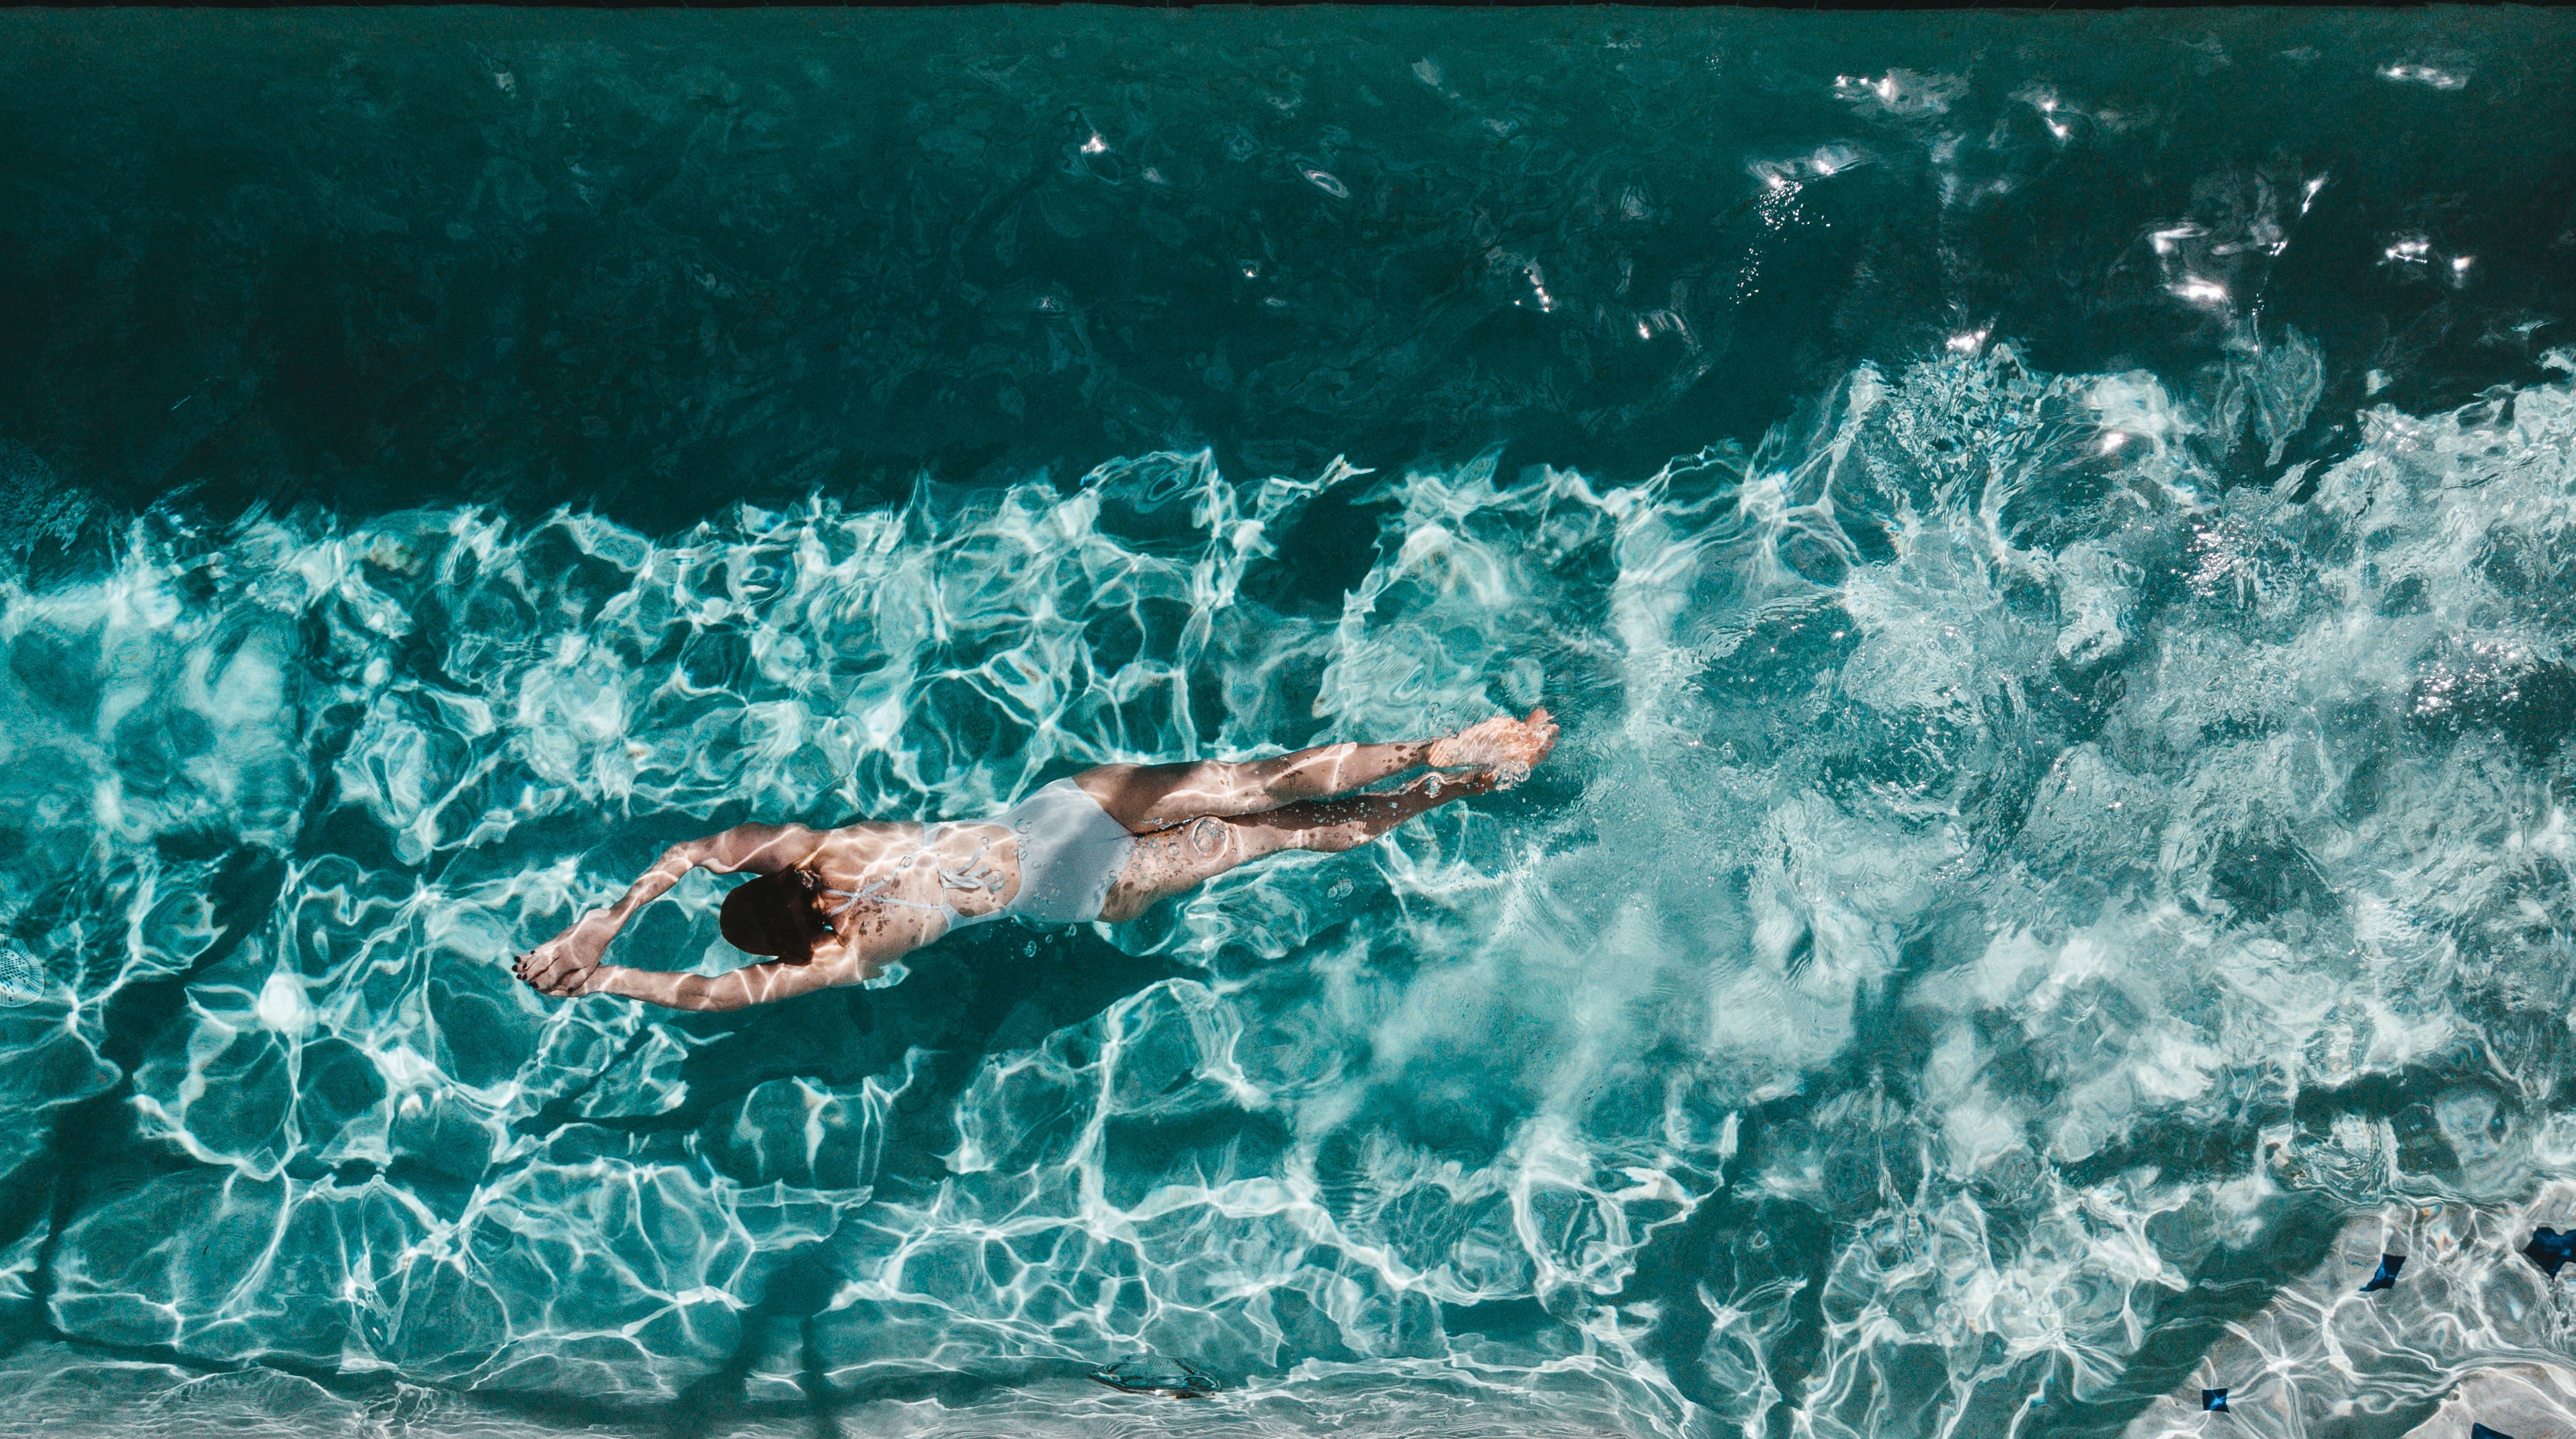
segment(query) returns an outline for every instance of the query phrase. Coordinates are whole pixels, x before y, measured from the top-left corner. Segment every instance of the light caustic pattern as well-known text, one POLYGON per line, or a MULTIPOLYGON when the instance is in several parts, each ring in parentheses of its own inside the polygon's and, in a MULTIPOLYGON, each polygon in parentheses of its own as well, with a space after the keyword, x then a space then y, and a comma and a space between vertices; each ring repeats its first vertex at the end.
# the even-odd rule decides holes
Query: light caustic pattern
MULTIPOLYGON (((2301 1213, 2524 1204, 2576 1164, 2576 1130, 2549 1102, 2569 1074, 2565 766, 2576 396, 2554 379, 2449 415, 2368 414, 2353 454, 2266 487, 2223 488, 2206 466, 2316 403, 2315 350, 2293 332, 2242 350, 2234 403, 2184 402, 2144 375, 2042 376, 2000 345, 1849 381, 1754 453, 1708 452, 1628 486, 1543 470, 1228 481, 1197 457, 1158 455, 943 507, 737 509, 658 542, 588 517, 416 511, 351 525, 258 515, 218 532, 154 514, 94 578, 6 595, 0 899, 47 992, 1 1015, 16 1167, 59 1115, 129 1080, 140 1155, 102 1168, 5 1251, 8 1291, 67 1337, 177 1360, 400 1376, 411 1433, 502 1423, 456 1397, 471 1388, 658 1402, 719 1375, 759 1402, 963 1373, 1004 1383, 957 1414, 891 1398, 920 1432, 1108 1423, 1072 1368, 1156 1348, 1227 1376, 1228 1399, 1151 1411, 1165 1427, 1458 1429, 1462 1398, 1512 1433, 2004 1433, 2071 1412, 2116 1431, 2218 1332, 2197 1276, 2258 1275, 2241 1313, 2293 1278, 2259 1257, 2301 1213), (722 1030, 625 1003, 550 1004, 511 984, 507 963, 675 836, 746 818, 975 815, 1079 764, 1431 733, 1543 699, 1568 721, 1559 755, 1514 796, 1433 815, 1364 853, 1266 862, 1112 936, 1178 967, 1081 1022, 995 1044, 936 1096, 937 1154, 890 1153, 898 1108, 939 1087, 921 1051, 865 1076, 740 1082, 693 1060, 722 1030), (1301 511, 1328 490, 1385 515, 1377 558, 1338 609, 1257 602, 1301 511), (788 1270, 829 1273, 808 1315, 763 1337, 757 1306, 788 1270)), ((2452 1324, 2406 1382, 2425 1405, 2478 1365, 2562 1353, 2561 1330, 2452 1324)), ((638 936, 671 963, 730 965, 699 877, 638 936)), ((278 1373, 234 1398, 383 1430, 384 1416, 278 1373)), ((61 1385, 31 1384, 7 1418, 65 1413, 61 1385)))

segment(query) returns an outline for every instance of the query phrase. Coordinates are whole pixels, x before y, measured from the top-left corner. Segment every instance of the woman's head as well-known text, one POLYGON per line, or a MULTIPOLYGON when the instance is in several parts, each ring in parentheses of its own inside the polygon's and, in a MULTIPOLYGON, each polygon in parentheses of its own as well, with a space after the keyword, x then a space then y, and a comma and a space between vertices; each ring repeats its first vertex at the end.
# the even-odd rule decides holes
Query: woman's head
POLYGON ((800 961, 810 957, 811 944, 825 929, 815 911, 813 891, 801 871, 758 876, 727 893, 720 908, 720 932, 727 943, 744 952, 800 961))

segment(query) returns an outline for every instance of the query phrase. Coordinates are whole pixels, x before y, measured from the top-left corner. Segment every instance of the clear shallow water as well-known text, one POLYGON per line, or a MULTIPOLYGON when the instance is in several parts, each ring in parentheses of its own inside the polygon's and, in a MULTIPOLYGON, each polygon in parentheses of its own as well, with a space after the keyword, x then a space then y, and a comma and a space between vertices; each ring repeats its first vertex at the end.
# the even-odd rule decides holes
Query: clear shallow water
MULTIPOLYGON (((31 1431, 886 1433, 2151 1434, 2204 1421, 2170 1397, 2225 1384, 2249 1434, 2341 1416, 2357 1435, 2450 1422, 2495 1365, 2576 1366, 2559 1291, 2515 1251, 2532 1223, 2572 1228, 2566 798, 2575 401, 2563 314, 2576 252, 2566 21, 2525 12, 2015 18, 975 11, 969 15, 8 17, 0 202, 7 558, 0 908, 43 993, 1 1012, 0 1295, 13 1344, 0 1424, 31 1431), (1118 932, 976 932, 918 955, 905 982, 724 1017, 537 1001, 506 962, 680 837, 747 818, 976 814, 1082 764, 1426 732, 1544 699, 1567 739, 1533 783, 1349 856, 1276 860, 1118 932), (1152 1347, 1230 1386, 1199 1404, 1110 1395, 1081 1374, 1152 1347), (2352 1295, 2379 1251, 2412 1264, 2385 1296, 2352 1295)), ((630 929, 629 954, 723 968, 704 876, 630 929)))

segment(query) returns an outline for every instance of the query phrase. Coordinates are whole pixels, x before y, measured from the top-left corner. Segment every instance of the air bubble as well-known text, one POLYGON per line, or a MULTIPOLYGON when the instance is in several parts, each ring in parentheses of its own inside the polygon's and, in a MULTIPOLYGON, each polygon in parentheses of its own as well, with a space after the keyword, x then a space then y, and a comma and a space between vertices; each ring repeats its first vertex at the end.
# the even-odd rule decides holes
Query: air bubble
POLYGON ((43 996, 46 987, 43 967, 31 957, 13 947, 0 948, 0 1007, 17 1007, 31 1003, 43 996))

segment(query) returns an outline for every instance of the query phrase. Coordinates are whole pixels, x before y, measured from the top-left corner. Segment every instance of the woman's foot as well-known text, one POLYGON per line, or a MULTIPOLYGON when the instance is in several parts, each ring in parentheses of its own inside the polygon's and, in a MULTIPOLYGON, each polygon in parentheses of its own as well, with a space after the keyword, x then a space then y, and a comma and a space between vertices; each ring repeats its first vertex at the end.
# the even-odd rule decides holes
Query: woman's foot
POLYGON ((1433 742, 1427 760, 1434 769, 1473 767, 1490 771, 1497 788, 1510 788, 1526 779, 1532 767, 1551 753, 1559 729, 1543 708, 1535 708, 1525 720, 1500 715, 1433 742))

